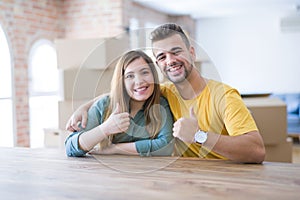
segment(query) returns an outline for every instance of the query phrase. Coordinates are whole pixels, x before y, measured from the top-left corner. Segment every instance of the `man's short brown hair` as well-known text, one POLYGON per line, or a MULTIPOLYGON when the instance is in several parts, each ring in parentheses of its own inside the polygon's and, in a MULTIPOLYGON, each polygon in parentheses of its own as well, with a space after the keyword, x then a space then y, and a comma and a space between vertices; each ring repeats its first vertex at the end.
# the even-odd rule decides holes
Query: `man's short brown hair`
POLYGON ((191 47, 190 46, 190 42, 187 36, 184 32, 182 28, 178 25, 174 23, 166 23, 168 24, 164 24, 158 27, 154 30, 151 33, 150 38, 152 42, 152 44, 157 41, 164 39, 165 39, 172 36, 176 34, 179 34, 186 45, 187 48, 191 47))

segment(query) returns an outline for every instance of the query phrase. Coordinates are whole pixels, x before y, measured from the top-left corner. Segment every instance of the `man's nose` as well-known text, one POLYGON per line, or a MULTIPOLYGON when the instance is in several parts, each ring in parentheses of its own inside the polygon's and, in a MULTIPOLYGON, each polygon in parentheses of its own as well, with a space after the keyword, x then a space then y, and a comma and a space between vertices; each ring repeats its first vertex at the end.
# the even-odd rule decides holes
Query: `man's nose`
POLYGON ((175 56, 170 53, 167 53, 166 56, 166 63, 168 66, 172 66, 176 61, 174 57, 175 56))

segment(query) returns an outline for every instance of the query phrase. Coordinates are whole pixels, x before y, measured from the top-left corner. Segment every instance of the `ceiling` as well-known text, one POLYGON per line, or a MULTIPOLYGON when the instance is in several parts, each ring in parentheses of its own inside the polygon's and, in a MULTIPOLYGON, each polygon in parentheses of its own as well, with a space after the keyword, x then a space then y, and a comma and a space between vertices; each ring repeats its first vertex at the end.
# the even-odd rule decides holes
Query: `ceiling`
POLYGON ((265 13, 273 13, 288 14, 300 10, 300 0, 132 0, 148 7, 149 7, 158 11, 172 15, 191 15, 191 17, 195 19, 213 17, 223 17, 242 14, 265 13))

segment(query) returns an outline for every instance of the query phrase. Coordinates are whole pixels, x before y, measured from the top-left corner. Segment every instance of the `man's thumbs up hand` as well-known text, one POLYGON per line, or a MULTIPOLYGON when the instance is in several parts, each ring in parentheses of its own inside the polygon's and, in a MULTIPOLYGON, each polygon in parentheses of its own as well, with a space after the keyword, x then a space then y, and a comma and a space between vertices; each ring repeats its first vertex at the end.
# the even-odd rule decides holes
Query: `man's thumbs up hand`
POLYGON ((195 113, 193 107, 191 107, 190 110, 190 116, 189 118, 185 117, 179 119, 174 123, 173 130, 173 136, 187 143, 193 143, 194 141, 194 136, 197 131, 199 128, 198 121, 195 113))

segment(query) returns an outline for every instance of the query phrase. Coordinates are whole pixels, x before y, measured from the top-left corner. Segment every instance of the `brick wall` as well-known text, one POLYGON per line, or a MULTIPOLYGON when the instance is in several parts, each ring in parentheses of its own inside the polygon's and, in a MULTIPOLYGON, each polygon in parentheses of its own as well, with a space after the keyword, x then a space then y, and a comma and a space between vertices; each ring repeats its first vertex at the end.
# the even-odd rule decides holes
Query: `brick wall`
POLYGON ((61 37, 63 32, 58 23, 59 9, 58 9, 61 5, 61 1, 44 1, 32 0, 24 1, 4 0, 0 2, 0 22, 3 28, 6 33, 11 52, 13 71, 13 80, 15 89, 13 90, 14 94, 13 94, 15 106, 15 116, 16 140, 17 146, 30 146, 29 129, 29 109, 28 86, 28 57, 31 45, 38 39, 43 38, 53 40, 57 37, 61 37))
POLYGON ((66 38, 93 38, 110 37, 115 36, 123 32, 122 21, 122 0, 64 0, 62 10, 62 15, 60 23, 63 24, 66 38))
POLYGON ((187 17, 171 17, 166 15, 139 5, 129 0, 25 0, 2 0, 0 3, 0 23, 6 33, 11 52, 13 72, 14 94, 13 94, 15 105, 16 146, 20 146, 29 147, 30 143, 29 124, 28 66, 28 57, 30 49, 34 42, 43 38, 54 42, 55 38, 89 38, 110 37, 124 33, 126 27, 128 26, 130 18, 134 17, 140 20, 140 25, 143 26, 145 22, 151 22, 157 24, 173 21, 174 22, 182 22, 190 24, 192 28, 189 32, 194 32, 194 21, 187 17))

